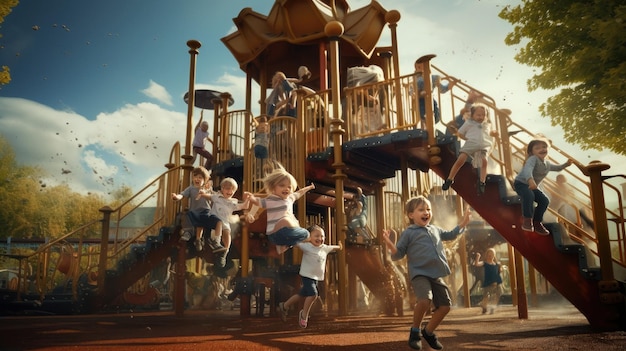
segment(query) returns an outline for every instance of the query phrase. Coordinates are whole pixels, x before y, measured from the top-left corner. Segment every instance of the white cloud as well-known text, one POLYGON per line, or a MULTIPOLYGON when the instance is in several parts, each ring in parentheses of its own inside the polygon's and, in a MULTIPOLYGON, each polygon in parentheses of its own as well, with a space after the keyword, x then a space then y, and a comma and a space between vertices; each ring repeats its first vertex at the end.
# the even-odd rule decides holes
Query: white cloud
MULTIPOLYGON (((164 171, 173 146, 178 141, 182 147, 181 153, 185 153, 186 112, 168 110, 148 101, 124 105, 112 112, 101 112, 94 120, 71 111, 60 111, 27 99, 0 97, 0 132, 10 144, 20 165, 40 167, 44 172, 41 176, 42 183, 51 186, 67 183, 75 192, 84 193, 88 192, 106 194, 122 185, 127 185, 137 191, 164 171)), ((195 89, 208 89, 231 93, 236 101, 231 110, 245 108, 245 100, 237 98, 245 95, 245 78, 224 73, 214 84, 197 84, 195 89)), ((204 111, 204 117, 213 125, 213 111, 204 111)), ((192 124, 192 129, 200 116, 199 109, 195 109, 192 124)), ((170 95, 164 88, 165 95, 170 95)))
POLYGON ((142 93, 147 96, 156 100, 169 106, 173 106, 172 97, 165 88, 154 81, 150 80, 148 88, 141 90, 142 93))

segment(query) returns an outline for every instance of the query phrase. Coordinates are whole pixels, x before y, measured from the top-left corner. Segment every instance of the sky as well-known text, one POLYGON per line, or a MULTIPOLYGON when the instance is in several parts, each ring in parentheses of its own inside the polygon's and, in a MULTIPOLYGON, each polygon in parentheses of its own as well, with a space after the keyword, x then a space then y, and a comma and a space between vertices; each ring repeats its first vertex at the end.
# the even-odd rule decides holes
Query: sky
MULTIPOLYGON (((190 57, 186 42, 192 38, 202 43, 197 59, 195 88, 231 92, 235 102, 231 110, 244 109, 245 74, 220 39, 236 30, 233 20, 246 6, 267 16, 274 1, 265 0, 235 0, 223 1, 187 0, 178 2, 167 0, 45 0, 21 0, 0 26, 0 65, 10 66, 12 83, 0 87, 0 133, 12 146, 18 164, 42 168, 41 181, 47 185, 68 184, 75 192, 107 194, 123 185, 139 190, 164 171, 173 145, 178 141, 184 146, 187 116, 187 107, 183 98, 189 87, 190 57)), ((512 119, 537 133, 548 135, 558 147, 573 155, 584 164, 597 159, 612 166, 608 174, 626 174, 626 157, 612 154, 607 151, 583 151, 577 146, 563 142, 563 131, 539 115, 538 108, 552 93, 543 91, 528 93, 526 82, 533 74, 533 69, 515 62, 514 55, 519 48, 506 46, 503 40, 513 27, 497 16, 504 6, 521 1, 471 0, 378 0, 386 10, 398 10, 402 16, 397 27, 401 75, 412 74, 414 60, 426 54, 436 54, 433 65, 492 96, 500 107, 513 110, 512 119)), ((370 0, 349 1, 352 10, 368 5, 370 0)), ((390 45, 389 31, 385 30, 379 45, 390 45)), ((193 124, 197 123, 201 110, 195 108, 193 124)), ((212 117, 213 111, 205 111, 206 117, 212 117)))

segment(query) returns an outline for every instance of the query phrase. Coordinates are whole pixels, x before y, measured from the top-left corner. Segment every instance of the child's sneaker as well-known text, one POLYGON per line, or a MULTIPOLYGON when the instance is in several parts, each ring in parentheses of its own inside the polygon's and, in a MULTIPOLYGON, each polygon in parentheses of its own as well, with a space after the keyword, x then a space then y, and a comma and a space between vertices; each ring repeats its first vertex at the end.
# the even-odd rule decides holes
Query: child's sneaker
POLYGON ((228 252, 229 251, 223 251, 223 252, 219 254, 217 258, 215 263, 218 268, 224 268, 226 265, 226 260, 228 252))
POLYGON ((424 328, 422 331, 422 336, 427 342, 431 348, 435 350, 439 350, 443 349, 443 345, 439 342, 437 337, 435 333, 429 334, 424 328))
POLYGON ((529 232, 533 232, 534 230, 532 220, 531 218, 523 218, 522 226, 522 230, 529 232))
POLYGON ((282 321, 285 322, 287 321, 288 311, 285 307, 283 302, 280 302, 278 306, 278 312, 282 321))
POLYGON ((422 344, 420 336, 420 332, 419 329, 415 330, 414 331, 411 327, 408 344, 411 348, 417 350, 421 350, 422 348, 422 344))
POLYGON ((306 328, 308 324, 308 319, 305 319, 303 316, 303 310, 300 310, 299 315, 299 326, 302 328, 306 328))
POLYGON ((213 239, 211 238, 207 240, 208 242, 208 244, 212 250, 213 253, 218 253, 222 252, 227 251, 227 248, 226 248, 216 241, 213 239))
POLYGON ((201 251, 203 250, 203 246, 202 239, 196 239, 195 244, 194 242, 195 246, 195 247, 197 251, 201 251))
POLYGON ((538 235, 546 236, 550 234, 550 232, 545 228, 541 222, 537 221, 536 221, 532 224, 534 224, 534 229, 535 233, 540 234, 538 235))
POLYGON ((189 241, 191 238, 191 232, 190 232, 187 230, 181 230, 180 239, 180 240, 185 241, 189 241))
POLYGON ((443 184, 442 186, 442 190, 448 190, 450 187, 454 182, 454 180, 450 179, 446 179, 443 184))
POLYGON ((481 196, 482 195, 485 193, 486 187, 486 183, 484 182, 479 182, 478 187, 478 192, 481 196))

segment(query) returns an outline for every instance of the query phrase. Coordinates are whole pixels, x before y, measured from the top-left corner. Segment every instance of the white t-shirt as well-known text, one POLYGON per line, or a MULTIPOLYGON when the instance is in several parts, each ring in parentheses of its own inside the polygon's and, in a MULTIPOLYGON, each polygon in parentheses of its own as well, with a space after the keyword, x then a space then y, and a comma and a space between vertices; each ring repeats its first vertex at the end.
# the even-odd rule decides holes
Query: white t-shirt
POLYGON ((326 264, 326 259, 328 254, 333 251, 340 248, 338 245, 329 245, 323 244, 319 246, 315 246, 309 242, 301 242, 296 245, 303 251, 303 255, 299 274, 302 276, 319 281, 323 281, 324 279, 326 264))

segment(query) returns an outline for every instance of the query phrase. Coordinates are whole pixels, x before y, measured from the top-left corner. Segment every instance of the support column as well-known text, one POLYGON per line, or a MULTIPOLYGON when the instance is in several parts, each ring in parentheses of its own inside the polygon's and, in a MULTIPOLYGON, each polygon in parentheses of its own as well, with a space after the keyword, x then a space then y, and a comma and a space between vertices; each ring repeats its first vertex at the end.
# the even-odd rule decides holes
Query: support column
MULTIPOLYGON (((335 170, 333 177, 335 181, 335 194, 336 198, 335 219, 337 238, 345 248, 346 232, 344 194, 344 181, 346 176, 343 172, 345 165, 342 158, 342 145, 343 137, 346 133, 343 127, 344 122, 341 118, 341 113, 339 61, 339 48, 338 41, 344 31, 343 24, 337 21, 331 21, 325 27, 325 33, 329 40, 329 54, 330 63, 329 70, 331 74, 332 113, 331 128, 330 132, 333 139, 334 162, 332 166, 335 170)), ((339 315, 344 316, 348 314, 347 296, 348 286, 346 255, 346 250, 342 250, 338 252, 338 303, 339 315)))

